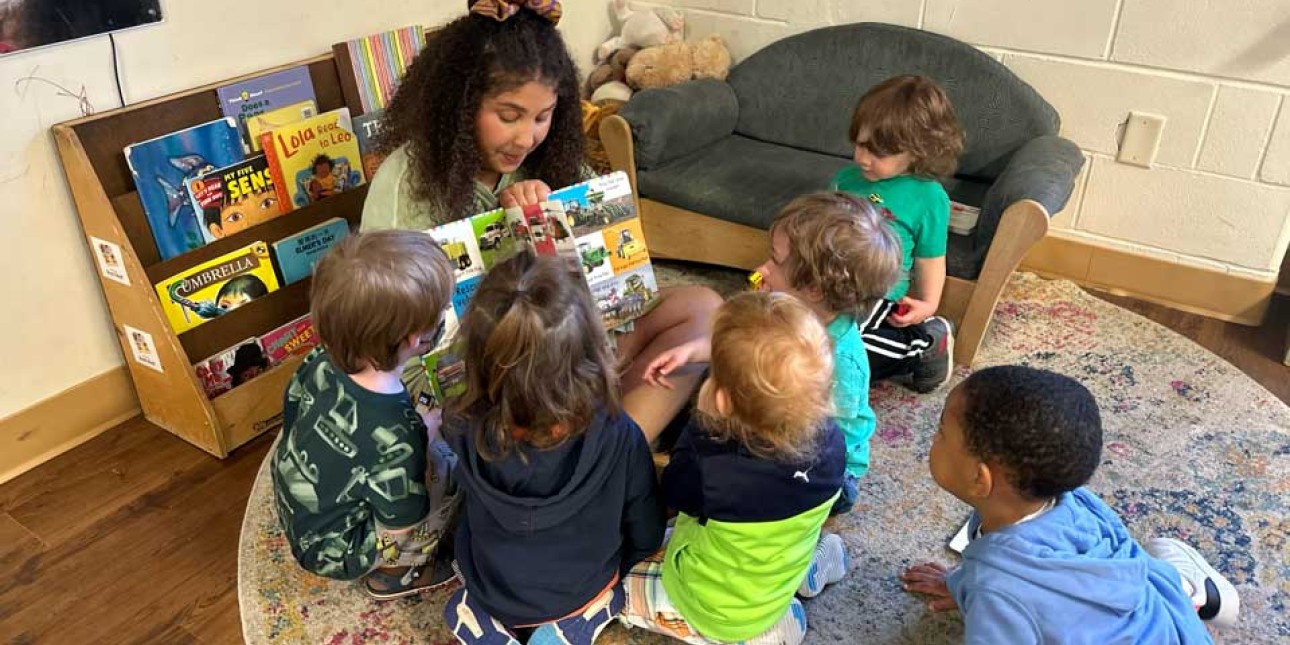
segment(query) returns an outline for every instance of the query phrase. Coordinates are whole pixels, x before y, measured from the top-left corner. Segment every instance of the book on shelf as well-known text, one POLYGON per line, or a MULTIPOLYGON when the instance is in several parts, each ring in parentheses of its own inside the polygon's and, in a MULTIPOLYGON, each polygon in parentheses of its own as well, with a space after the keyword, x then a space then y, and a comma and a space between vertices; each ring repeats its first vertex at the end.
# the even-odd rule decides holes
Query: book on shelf
POLYGON ((185 188, 202 228, 202 232, 207 243, 229 236, 279 216, 283 213, 274 187, 266 158, 261 154, 234 164, 185 181, 185 188))
POLYGON ((314 330, 310 313, 288 322, 260 337, 259 341, 271 366, 277 366, 290 357, 305 354, 319 343, 319 339, 314 330))
POLYGON ((426 44, 426 35, 423 27, 416 25, 379 33, 333 45, 333 51, 337 65, 341 89, 347 106, 356 114, 364 114, 387 107, 407 69, 426 44))
POLYGON ((281 284, 285 286, 309 277, 319 260, 351 232, 347 219, 337 217, 325 221, 284 238, 272 244, 273 254, 278 267, 281 284))
POLYGON ((127 146, 124 150, 124 155, 137 189, 140 201, 161 259, 168 259, 205 245, 207 238, 185 187, 186 181, 241 161, 244 155, 236 123, 233 119, 227 117, 127 146))
POLYGON ((304 102, 312 104, 317 99, 307 65, 291 68, 259 76, 218 88, 217 93, 223 115, 236 119, 245 146, 250 150, 259 150, 253 134, 247 127, 250 118, 304 102))
POLYGON ((520 208, 498 209, 427 230, 446 252, 453 267, 457 282, 452 302, 445 312, 445 333, 439 344, 423 358, 433 400, 421 402, 431 406, 438 404, 464 386, 464 367, 457 353, 456 339, 459 321, 488 269, 524 248, 539 254, 564 257, 579 267, 606 329, 618 328, 647 313, 658 301, 658 286, 639 219, 636 213, 630 183, 625 173, 616 172, 553 192, 545 202, 520 208))
POLYGON ((376 139, 381 132, 383 125, 384 110, 380 109, 352 117, 354 132, 357 138, 363 165, 364 175, 370 180, 374 177, 377 170, 387 156, 377 151, 376 139))
POLYGON ((261 134, 261 142, 283 210, 289 211, 356 187, 365 183, 358 144, 347 108, 340 108, 289 124, 261 134))
POLYGON ((208 398, 213 399, 267 370, 270 366, 258 339, 253 337, 236 344, 194 365, 194 371, 208 398))
POLYGON ((316 102, 310 99, 250 117, 245 124, 251 141, 250 145, 252 152, 261 152, 263 147, 261 138, 264 133, 316 116, 318 112, 316 102))
POLYGON ((154 285, 163 310, 175 333, 183 333, 278 289, 279 285, 271 263, 267 244, 257 241, 237 250, 185 270, 154 285))

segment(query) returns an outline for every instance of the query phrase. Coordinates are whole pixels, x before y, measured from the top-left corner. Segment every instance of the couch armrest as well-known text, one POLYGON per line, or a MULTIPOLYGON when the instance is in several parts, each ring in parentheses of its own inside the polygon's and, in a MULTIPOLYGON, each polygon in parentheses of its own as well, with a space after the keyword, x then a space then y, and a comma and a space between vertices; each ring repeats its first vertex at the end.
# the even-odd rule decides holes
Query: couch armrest
POLYGON ((635 148, 635 159, 638 170, 648 170, 669 160, 694 152, 733 133, 738 117, 738 105, 733 89, 724 81, 705 79, 663 88, 644 90, 634 95, 629 102, 620 109, 619 114, 630 124, 635 148))
POLYGON ((1023 200, 1030 199, 1042 205, 1050 217, 1065 206, 1073 190, 1075 180, 1084 162, 1083 156, 1076 144, 1057 136, 1041 136, 1027 142, 1013 154, 1006 167, 985 194, 975 235, 973 266, 981 267, 996 233, 1003 213, 1010 205, 1023 200))

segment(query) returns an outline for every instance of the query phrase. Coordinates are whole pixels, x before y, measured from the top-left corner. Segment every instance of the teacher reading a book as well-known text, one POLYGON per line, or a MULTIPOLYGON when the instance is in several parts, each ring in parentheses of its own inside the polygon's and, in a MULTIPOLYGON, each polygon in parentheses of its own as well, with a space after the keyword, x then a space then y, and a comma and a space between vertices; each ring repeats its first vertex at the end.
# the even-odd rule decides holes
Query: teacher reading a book
MULTIPOLYGON (((385 115, 380 147, 389 154, 370 183, 362 218, 362 229, 400 228, 420 231, 496 208, 535 204, 545 199, 552 191, 592 177, 584 162, 578 72, 556 27, 563 9, 557 0, 476 0, 469 3, 469 13, 436 31, 407 73, 385 115)), ((691 367, 667 374, 688 361, 706 362, 711 318, 722 298, 703 286, 663 288, 659 304, 627 327, 611 331, 620 365, 622 405, 652 443, 679 411, 699 384, 701 374, 691 367)))

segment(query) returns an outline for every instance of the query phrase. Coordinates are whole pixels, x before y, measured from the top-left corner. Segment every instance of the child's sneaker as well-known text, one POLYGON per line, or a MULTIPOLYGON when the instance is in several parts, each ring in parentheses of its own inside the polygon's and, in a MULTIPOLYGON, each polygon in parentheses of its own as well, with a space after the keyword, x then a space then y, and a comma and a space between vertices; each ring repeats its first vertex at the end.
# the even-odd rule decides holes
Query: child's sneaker
POLYGON ((920 393, 928 393, 938 388, 948 381, 953 369, 954 337, 952 327, 948 320, 939 316, 934 316, 923 322, 926 331, 932 338, 932 345, 923 352, 914 368, 910 384, 911 389, 920 393))
POLYGON ((1239 597, 1233 585, 1213 568, 1194 548, 1179 540, 1170 538, 1154 538, 1144 543, 1144 548, 1150 555, 1171 565, 1178 571, 1183 581, 1184 589, 1190 596, 1201 619, 1220 627, 1227 627, 1235 624, 1239 611, 1239 597))
POLYGON ((818 541, 815 552, 806 576, 797 590, 798 595, 808 598, 816 596, 823 591, 826 585, 840 581, 846 574, 848 567, 848 558, 845 546, 840 536, 834 533, 824 533, 818 541))

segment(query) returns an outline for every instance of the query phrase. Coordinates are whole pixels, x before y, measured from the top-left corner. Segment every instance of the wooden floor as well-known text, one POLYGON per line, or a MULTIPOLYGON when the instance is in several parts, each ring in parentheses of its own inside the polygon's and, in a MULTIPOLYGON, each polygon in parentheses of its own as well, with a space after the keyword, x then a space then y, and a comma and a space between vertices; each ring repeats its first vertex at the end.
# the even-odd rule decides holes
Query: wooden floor
MULTIPOLYGON (((137 418, 0 487, 0 643, 241 643, 237 593, 237 544, 243 512, 252 480, 273 438, 265 435, 234 452, 227 460, 219 461, 137 418)), ((1279 364, 1290 319, 1290 300, 1279 298, 1265 328, 1255 329, 1223 323, 1121 298, 1105 297, 1188 336, 1232 362, 1290 404, 1290 369, 1279 364)))

